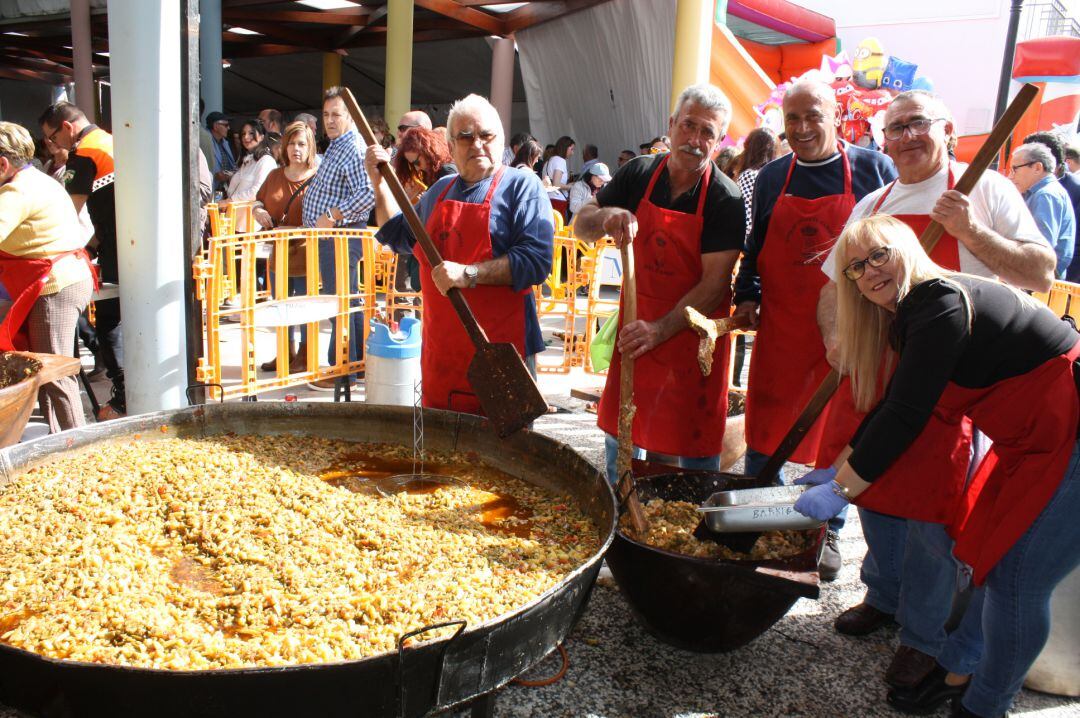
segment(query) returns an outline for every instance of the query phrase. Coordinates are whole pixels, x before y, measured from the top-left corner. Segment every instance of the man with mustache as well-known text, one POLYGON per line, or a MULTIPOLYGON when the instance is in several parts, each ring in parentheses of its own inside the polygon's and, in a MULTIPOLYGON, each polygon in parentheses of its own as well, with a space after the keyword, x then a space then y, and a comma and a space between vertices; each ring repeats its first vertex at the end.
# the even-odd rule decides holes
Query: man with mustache
MULTIPOLYGON (((858 200, 896 177, 891 161, 879 153, 853 146, 837 139, 841 111, 832 88, 818 81, 801 81, 790 87, 783 100, 785 132, 793 152, 765 165, 757 176, 751 211, 751 226, 735 286, 736 313, 748 316, 757 333, 753 346, 748 387, 746 418, 746 474, 757 475, 793 425, 829 369, 815 317, 816 296, 826 279, 818 269, 858 200)), ((835 580, 842 563, 836 540, 845 520, 843 513, 831 521, 819 568, 822 581, 835 580)), ((817 457, 822 419, 812 426, 790 460, 811 465, 817 457)))
POLYGON ((745 230, 745 214, 737 185, 713 167, 712 158, 726 132, 731 116, 731 103, 716 87, 702 84, 683 90, 668 123, 672 152, 635 158, 619 169, 610 183, 580 209, 575 225, 575 236, 590 242, 609 234, 619 245, 631 240, 636 268, 638 319, 621 327, 598 412, 598 425, 607 433, 606 448, 609 480, 616 481, 615 464, 621 357, 625 353, 635 360, 633 441, 640 457, 675 464, 687 468, 718 469, 727 408, 728 344, 723 341, 710 377, 703 377, 696 363, 697 336, 688 326, 683 309, 689 305, 712 317, 726 317, 730 310, 730 284, 745 230))
MULTIPOLYGON (((1001 280, 1021 288, 1046 292, 1052 281, 1056 257, 1040 233, 1018 190, 998 172, 985 172, 968 197, 953 188, 967 166, 952 161, 948 152, 955 133, 951 114, 939 97, 916 89, 897 95, 885 113, 885 150, 896 165, 899 179, 863 198, 852 212, 849 222, 882 212, 903 220, 919 235, 933 220, 942 223, 945 233, 929 257, 944 268, 1001 280)), ((861 577, 868 589, 863 602, 842 613, 835 622, 838 632, 864 636, 895 619, 901 626, 899 647, 884 677, 891 686, 889 702, 905 711, 927 708, 942 695, 941 685, 922 686, 936 659, 949 670, 963 671, 978 660, 971 647, 954 643, 946 650, 946 626, 956 593, 958 564, 951 554, 953 543, 944 529, 951 517, 927 513, 916 506, 904 515, 923 517, 903 519, 873 510, 868 498, 860 502, 859 514, 867 546, 861 577)), ((923 480, 923 492, 963 492, 974 440, 976 461, 985 450, 970 427, 941 423, 932 418, 918 438, 921 448, 888 470, 905 473, 906 487, 923 480)), ((841 465, 849 453, 846 447, 865 415, 855 411, 850 386, 845 378, 828 409, 821 453, 828 447, 835 458, 819 461, 818 466, 841 465)), ((835 341, 836 281, 843 280, 831 254, 821 268, 831 280, 822 288, 818 314, 823 336, 830 351, 835 341)), ((915 504, 921 492, 912 490, 915 504)))

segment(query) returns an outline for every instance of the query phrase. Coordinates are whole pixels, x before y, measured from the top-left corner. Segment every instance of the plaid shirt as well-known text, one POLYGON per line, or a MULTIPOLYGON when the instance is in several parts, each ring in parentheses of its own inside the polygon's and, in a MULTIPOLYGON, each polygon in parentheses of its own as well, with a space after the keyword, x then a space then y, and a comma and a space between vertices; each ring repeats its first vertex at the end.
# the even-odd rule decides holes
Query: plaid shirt
POLYGON ((363 162, 364 151, 355 128, 332 140, 303 199, 303 226, 312 227, 331 208, 337 208, 344 216, 335 226, 366 225, 368 217, 374 205, 374 193, 369 181, 363 162))

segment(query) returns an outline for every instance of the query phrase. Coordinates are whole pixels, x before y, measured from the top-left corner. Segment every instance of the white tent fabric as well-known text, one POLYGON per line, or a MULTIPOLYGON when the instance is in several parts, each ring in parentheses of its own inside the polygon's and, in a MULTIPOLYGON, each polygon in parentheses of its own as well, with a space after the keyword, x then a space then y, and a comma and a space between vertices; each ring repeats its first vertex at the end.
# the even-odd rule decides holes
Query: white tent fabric
POLYGON ((531 133, 543 144, 554 143, 559 136, 570 135, 577 143, 577 150, 570 164, 570 172, 579 172, 582 164, 580 153, 585 143, 598 145, 601 159, 614 169, 617 156, 622 149, 637 151, 640 144, 667 132, 675 29, 676 0, 620 0, 600 5, 517 33, 516 38, 529 111, 531 133))

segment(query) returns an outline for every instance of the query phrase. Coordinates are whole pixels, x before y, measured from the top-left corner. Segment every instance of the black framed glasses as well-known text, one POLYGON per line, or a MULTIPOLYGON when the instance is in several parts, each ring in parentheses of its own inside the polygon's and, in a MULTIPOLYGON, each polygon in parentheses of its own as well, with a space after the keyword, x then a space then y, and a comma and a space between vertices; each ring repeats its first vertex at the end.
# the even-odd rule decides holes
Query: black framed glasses
POLYGON ((869 253, 867 257, 863 259, 850 262, 843 270, 844 277, 854 282, 863 276, 867 265, 877 268, 882 266, 890 260, 892 247, 884 246, 876 249, 869 253))
POLYGON ((1025 167, 1031 166, 1037 162, 1030 162, 1019 164, 1014 164, 1010 166, 1009 173, 1014 173, 1018 169, 1025 167))
POLYGON ((945 118, 921 118, 905 123, 894 123, 885 127, 883 132, 886 140, 897 141, 903 138, 905 132, 910 132, 912 136, 921 136, 927 134, 935 122, 945 121, 945 118))
POLYGON ((49 133, 48 138, 50 142, 55 142, 55 137, 64 127, 64 122, 61 122, 56 129, 49 133))
POLYGON ((488 130, 482 130, 477 133, 469 131, 460 132, 454 135, 454 139, 460 144, 465 145, 472 145, 478 137, 482 144, 487 144, 493 141, 497 136, 496 132, 488 130))
POLYGON ((400 135, 408 130, 420 126, 415 124, 411 125, 402 124, 397 126, 397 130, 400 135))

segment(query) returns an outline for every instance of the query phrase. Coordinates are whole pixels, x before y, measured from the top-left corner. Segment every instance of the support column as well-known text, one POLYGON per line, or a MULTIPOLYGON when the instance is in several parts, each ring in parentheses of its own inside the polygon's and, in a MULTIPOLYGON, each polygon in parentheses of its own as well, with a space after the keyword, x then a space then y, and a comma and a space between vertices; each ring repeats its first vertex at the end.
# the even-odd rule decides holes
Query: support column
POLYGON ((671 106, 672 111, 680 92, 691 84, 709 82, 712 29, 714 18, 713 0, 678 0, 675 31, 675 52, 672 71, 671 106))
POLYGON ((342 57, 336 53, 323 53, 323 80, 322 85, 324 90, 334 86, 340 86, 342 81, 342 57))
POLYGON ((133 414, 183 407, 187 381, 184 277, 190 270, 181 239, 184 222, 183 143, 176 140, 186 131, 181 40, 181 15, 175 3, 153 3, 142 0, 110 0, 108 12, 112 81, 112 112, 115 146, 115 198, 125 373, 128 410, 133 414))
POLYGON ((73 55, 75 89, 75 102, 91 122, 96 122, 96 89, 93 77, 91 24, 90 19, 90 0, 71 0, 70 6, 71 16, 71 35, 73 55))
POLYGON ((496 108, 502 120, 505 138, 509 139, 511 132, 511 125, 513 101, 515 49, 515 40, 511 37, 495 39, 493 47, 490 100, 492 105, 496 108))
POLYGON ((205 120, 205 115, 212 111, 224 111, 223 98, 222 38, 222 0, 199 0, 200 19, 199 24, 199 45, 200 51, 199 62, 201 97, 205 104, 205 114, 200 120, 205 120))
POLYGON ((383 115, 388 125, 394 128, 401 116, 412 108, 411 98, 413 24, 414 0, 389 0, 387 21, 386 70, 384 110, 383 115))

